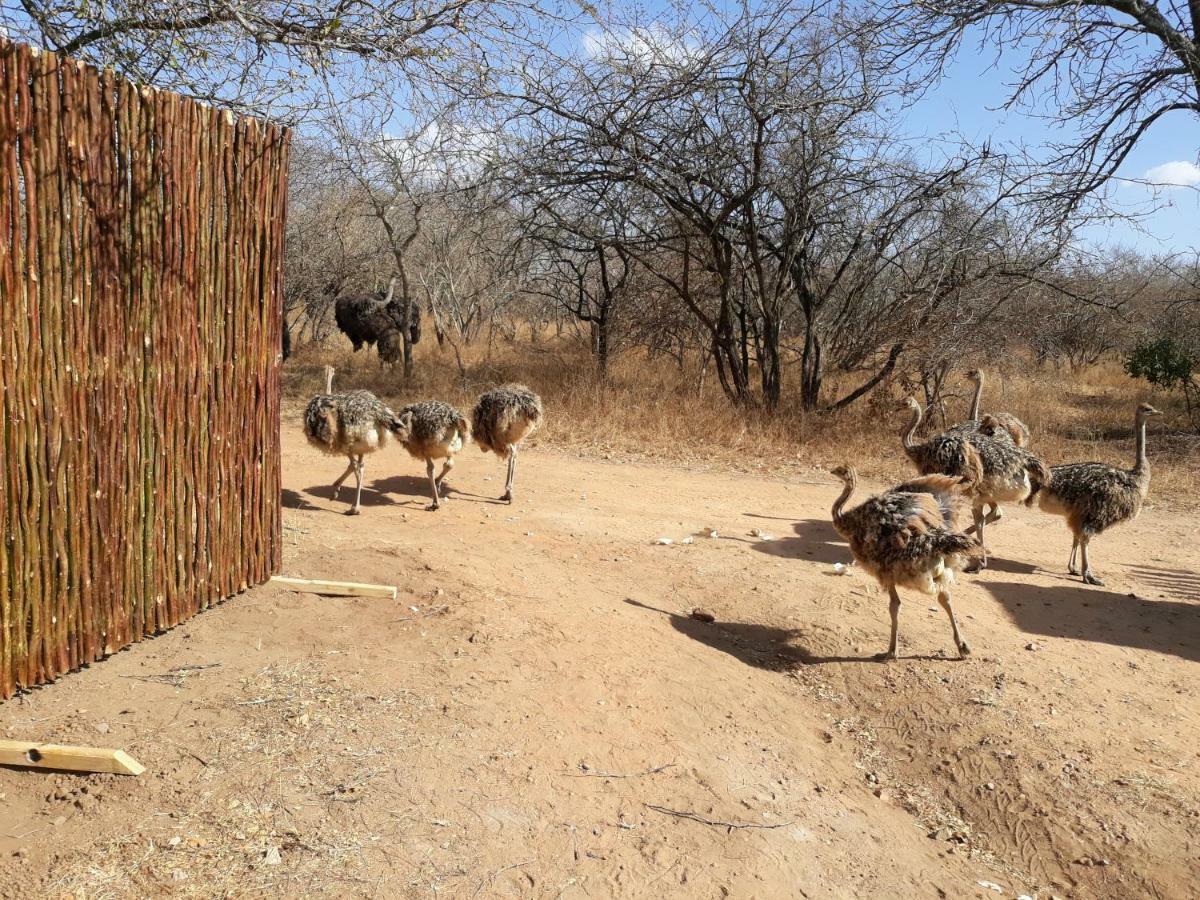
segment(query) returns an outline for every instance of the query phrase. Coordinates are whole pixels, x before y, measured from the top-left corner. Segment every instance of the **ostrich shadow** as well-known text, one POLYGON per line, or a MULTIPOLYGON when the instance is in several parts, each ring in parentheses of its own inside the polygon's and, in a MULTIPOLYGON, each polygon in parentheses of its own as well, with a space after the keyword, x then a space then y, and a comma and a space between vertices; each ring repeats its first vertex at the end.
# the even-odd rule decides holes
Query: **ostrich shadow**
MULTIPOLYGON (((350 483, 343 483, 340 498, 336 496, 334 488, 330 484, 318 485, 306 488, 304 492, 308 495, 332 502, 353 503, 356 490, 352 476, 347 479, 350 483)), ((375 507, 396 505, 396 501, 382 493, 375 487, 368 483, 364 483, 361 498, 361 505, 365 507, 375 507)))
MULTIPOLYGON (((665 616, 676 631, 697 642, 727 654, 747 665, 768 671, 791 672, 803 666, 831 663, 880 663, 884 661, 874 654, 862 656, 826 655, 812 652, 803 640, 806 631, 802 628, 783 628, 755 623, 728 621, 704 622, 647 604, 628 597, 624 602, 629 605, 665 616)), ((902 659, 937 661, 947 661, 952 657, 921 655, 903 655, 902 659)))
MULTIPOLYGON (((411 497, 415 500, 420 500, 422 505, 431 499, 429 480, 427 476, 419 475, 393 475, 370 482, 370 489, 381 494, 398 495, 411 497)), ((440 486, 439 491, 443 500, 463 500, 469 502, 508 505, 497 499, 487 497, 458 489, 453 482, 453 471, 440 486)), ((408 505, 410 501, 399 501, 403 505, 408 505)), ((393 503, 398 501, 387 501, 393 503)))
POLYGON ((1155 600, 1084 585, 1080 582, 1052 586, 988 580, 982 584, 1004 608, 1012 621, 1024 632, 1152 651, 1200 662, 1200 602, 1155 600))
POLYGON ((805 560, 810 562, 828 564, 851 562, 852 557, 847 543, 836 531, 828 519, 808 519, 793 522, 794 536, 787 536, 755 543, 752 548, 757 552, 776 557, 805 560))
POLYGON ((291 489, 285 488, 281 490, 280 501, 282 507, 288 509, 308 511, 313 511, 321 508, 309 502, 301 493, 291 489))

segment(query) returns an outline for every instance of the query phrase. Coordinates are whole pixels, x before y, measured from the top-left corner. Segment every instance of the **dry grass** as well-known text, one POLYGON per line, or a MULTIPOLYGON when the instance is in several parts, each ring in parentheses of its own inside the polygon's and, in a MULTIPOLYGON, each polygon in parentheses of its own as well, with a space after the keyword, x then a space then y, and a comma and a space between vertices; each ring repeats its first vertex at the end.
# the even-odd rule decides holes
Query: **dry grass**
MULTIPOLYGON (((906 417, 895 410, 902 388, 893 384, 837 415, 805 415, 794 403, 795 392, 785 383, 783 408, 774 416, 736 409, 726 401, 711 371, 702 393, 697 387, 697 369, 631 352, 614 360, 607 383, 599 381, 585 348, 575 341, 551 340, 473 348, 464 353, 465 377, 460 375, 452 353, 431 342, 418 346, 414 383, 405 385, 399 371, 382 370, 373 351, 352 352, 348 342, 336 334, 325 347, 303 347, 284 367, 284 390, 293 420, 300 403, 323 388, 322 366, 333 365, 338 373, 334 389, 366 388, 393 405, 433 396, 469 409, 478 393, 497 382, 526 382, 543 396, 548 419, 536 442, 544 446, 611 458, 655 459, 697 468, 717 467, 776 474, 821 470, 847 460, 871 477, 890 480, 910 474, 897 437, 906 417)), ((1113 361, 1079 372, 1023 364, 1008 358, 1002 368, 972 359, 989 372, 983 409, 1011 411, 1033 429, 1035 447, 1050 464, 1093 459, 1130 466, 1133 457, 1132 413, 1135 403, 1150 396, 1149 386, 1129 379, 1113 361)), ((1155 479, 1152 502, 1168 505, 1192 502, 1200 495, 1200 439, 1183 431, 1187 422, 1170 397, 1158 393, 1152 400, 1167 413, 1166 421, 1152 424, 1150 447, 1155 479)), ((962 379, 947 399, 949 423, 965 417, 971 387, 962 379)))
POLYGON ((395 760, 411 750, 417 734, 409 725, 428 705, 414 694, 377 695, 361 684, 349 683, 306 661, 266 667, 241 682, 240 698, 229 712, 227 703, 199 703, 228 722, 213 733, 200 775, 202 801, 185 808, 151 813, 117 837, 60 861, 53 886, 60 896, 99 898, 169 894, 182 897, 247 896, 340 896, 366 892, 375 879, 382 839, 379 828, 360 819, 353 805, 369 796, 385 802, 397 792, 392 778, 395 760))

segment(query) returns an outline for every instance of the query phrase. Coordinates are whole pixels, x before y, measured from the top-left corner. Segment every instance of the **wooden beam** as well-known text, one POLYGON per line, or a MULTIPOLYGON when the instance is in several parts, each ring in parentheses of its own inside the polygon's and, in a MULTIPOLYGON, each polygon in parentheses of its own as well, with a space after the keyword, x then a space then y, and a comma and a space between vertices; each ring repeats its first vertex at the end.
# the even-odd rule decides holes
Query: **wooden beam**
POLYGON ((295 591, 337 596, 352 596, 397 599, 397 590, 396 586, 302 579, 280 576, 273 576, 269 583, 295 591))
POLYGON ((0 765, 89 772, 102 772, 137 776, 144 772, 145 768, 122 750, 51 744, 36 742, 0 739, 0 765))

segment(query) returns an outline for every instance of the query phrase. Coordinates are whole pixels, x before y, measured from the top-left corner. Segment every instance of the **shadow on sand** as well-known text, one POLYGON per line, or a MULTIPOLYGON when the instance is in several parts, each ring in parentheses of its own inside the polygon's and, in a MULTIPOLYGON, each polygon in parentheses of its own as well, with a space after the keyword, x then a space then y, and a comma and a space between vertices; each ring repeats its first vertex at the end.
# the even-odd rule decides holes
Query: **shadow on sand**
POLYGON ((1079 582, 1062 585, 1033 585, 1015 582, 980 581, 1004 607, 1014 623, 1025 632, 1155 651, 1194 661, 1200 661, 1200 606, 1195 602, 1158 601, 1084 585, 1079 582))
POLYGON ((988 562, 985 571, 998 572, 1010 574, 1032 574, 1039 571, 1039 567, 1032 564, 1016 561, 994 556, 989 556, 988 562))
POLYGON ((284 508, 298 510, 316 510, 320 508, 311 503, 300 493, 290 489, 285 488, 281 490, 281 504, 284 508))
MULTIPOLYGON (((349 485, 343 483, 340 496, 336 498, 334 490, 331 485, 319 485, 306 488, 304 493, 327 501, 344 503, 348 506, 353 502, 355 494, 355 486, 352 475, 349 480, 349 485)), ((396 501, 380 492, 370 484, 364 484, 361 499, 361 506, 366 507, 386 506, 394 505, 396 501)))
MULTIPOLYGON (((384 494, 407 495, 415 499, 427 502, 432 500, 428 477, 417 475, 394 475, 372 481, 370 485, 371 489, 384 494)), ((502 504, 500 500, 456 489, 451 474, 441 486, 442 498, 449 500, 464 500, 468 502, 502 504)))
POLYGON ((839 562, 850 563, 851 555, 847 543, 835 530, 828 519, 809 519, 794 522, 793 529, 795 536, 786 536, 767 541, 753 543, 753 549, 758 552, 777 557, 800 559, 818 563, 831 564, 839 562))
MULTIPOLYGON (((857 656, 820 655, 811 652, 800 640, 804 633, 803 629, 782 628, 754 623, 723 621, 707 623, 673 613, 630 598, 625 601, 629 605, 665 616, 675 630, 691 639, 732 656, 747 665, 766 670, 784 672, 795 670, 800 666, 830 663, 878 663, 882 661, 875 655, 857 656)), ((951 658, 944 656, 902 655, 901 659, 945 661, 951 658)))
MULTIPOLYGON (((1145 566, 1130 566, 1129 568, 1138 580, 1163 593, 1172 595, 1186 601, 1200 602, 1200 574, 1186 570, 1160 568, 1145 566)), ((1200 616, 1200 609, 1196 612, 1200 616)))

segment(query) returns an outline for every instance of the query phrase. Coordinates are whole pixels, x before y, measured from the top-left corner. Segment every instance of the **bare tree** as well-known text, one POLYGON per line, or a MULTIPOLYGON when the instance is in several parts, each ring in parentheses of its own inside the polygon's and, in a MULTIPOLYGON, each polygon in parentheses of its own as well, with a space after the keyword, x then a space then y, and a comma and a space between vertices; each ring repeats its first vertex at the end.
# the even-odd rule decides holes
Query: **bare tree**
POLYGON ((890 45, 902 65, 915 78, 937 77, 951 58, 970 43, 1002 50, 1019 47, 1030 54, 1028 64, 1016 76, 1008 103, 1050 108, 1050 115, 1079 136, 1054 146, 1046 166, 1054 178, 1044 189, 1043 200, 1053 201, 1059 215, 1069 215, 1113 177, 1135 146, 1161 121, 1172 115, 1200 116, 1200 3, 1139 0, 903 0, 898 4, 879 5, 874 25, 874 36, 890 45))
POLYGON ((907 158, 884 118, 888 99, 899 86, 871 46, 855 39, 857 32, 823 6, 778 0, 733 11, 711 10, 698 23, 685 14, 671 26, 659 17, 653 29, 614 28, 586 54, 523 68, 514 96, 518 156, 535 159, 538 178, 567 194, 599 199, 618 189, 642 197, 614 243, 677 296, 703 328, 722 388, 735 403, 775 408, 781 400, 784 349, 798 333, 802 405, 808 408, 848 406, 884 382, 921 333, 976 280, 990 275, 995 266, 966 263, 998 209, 1022 183, 1019 173, 1003 177, 1002 162, 984 150, 931 166, 907 158), (828 365, 862 372, 862 379, 836 398, 822 396, 828 365), (975 214, 956 221, 957 246, 949 246, 944 228, 954 199, 977 192, 975 214))
POLYGON ((547 17, 550 9, 517 0, 340 0, 112 0, 103 3, 72 0, 0 0, 0 22, 10 35, 116 71, 138 82, 172 89, 203 100, 271 112, 276 118, 297 119, 321 103, 320 81, 349 75, 339 101, 351 106, 355 98, 351 85, 369 71, 391 79, 401 72, 409 78, 478 80, 483 50, 500 51, 512 35, 525 32, 535 17, 547 17))

